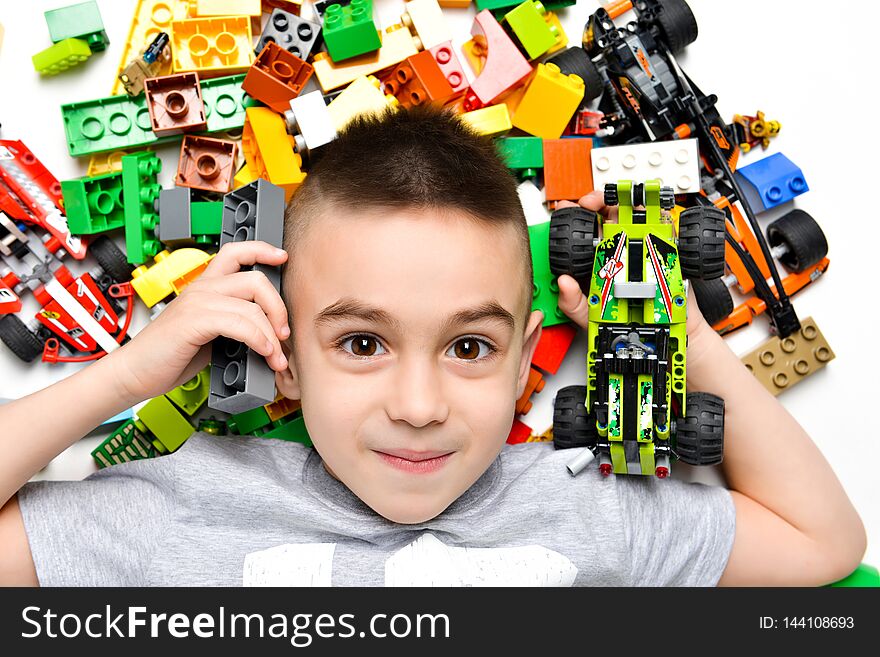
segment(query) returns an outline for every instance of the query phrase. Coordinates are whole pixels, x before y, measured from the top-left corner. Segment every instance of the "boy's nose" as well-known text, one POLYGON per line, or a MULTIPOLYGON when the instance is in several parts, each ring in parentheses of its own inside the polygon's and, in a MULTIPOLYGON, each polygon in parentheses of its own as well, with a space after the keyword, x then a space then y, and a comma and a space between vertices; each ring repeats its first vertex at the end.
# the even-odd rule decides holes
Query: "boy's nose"
POLYGON ((393 388, 388 396, 387 413, 392 420, 406 422, 415 427, 423 427, 435 422, 443 422, 448 418, 449 410, 444 393, 439 369, 430 363, 411 358, 399 362, 397 376, 392 384, 393 388))

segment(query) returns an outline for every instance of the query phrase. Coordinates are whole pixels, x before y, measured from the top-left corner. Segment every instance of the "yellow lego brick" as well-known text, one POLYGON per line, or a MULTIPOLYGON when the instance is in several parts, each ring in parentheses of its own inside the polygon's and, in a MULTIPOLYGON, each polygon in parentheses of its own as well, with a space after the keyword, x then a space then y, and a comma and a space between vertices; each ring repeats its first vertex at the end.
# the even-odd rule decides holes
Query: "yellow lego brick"
POLYGON ((235 16, 239 16, 243 15, 260 17, 262 12, 261 0, 190 0, 190 4, 189 17, 235 16))
POLYGON ((819 370, 836 356, 813 319, 809 317, 801 321, 801 330, 781 340, 778 336, 773 336, 741 359, 745 366, 773 395, 777 395, 819 370))
POLYGON ((172 294, 179 294, 183 287, 181 281, 191 282, 193 270, 201 272, 213 256, 198 249, 190 248, 181 248, 174 251, 163 251, 157 254, 154 259, 155 263, 151 266, 143 265, 135 269, 132 274, 132 286, 144 303, 150 307, 172 294))
POLYGON ((263 406, 270 420, 274 422, 300 409, 300 402, 296 400, 292 400, 279 395, 273 403, 263 406))
POLYGON ((236 189, 257 180, 257 177, 251 169, 245 160, 244 164, 240 167, 233 180, 233 188, 236 189))
MULTIPOLYGON (((169 32, 171 21, 186 18, 189 6, 187 0, 138 0, 135 9, 134 15, 111 91, 111 95, 117 95, 125 93, 124 87, 118 77, 123 71, 130 60, 138 56, 140 50, 150 43, 160 32, 169 32)), ((169 75, 171 71, 171 61, 163 65, 161 70, 157 75, 169 75)))
POLYGON ((316 53, 313 58, 314 72, 322 89, 325 93, 354 81, 358 77, 372 74, 399 63, 408 57, 418 53, 416 41, 404 25, 393 25, 388 28, 384 34, 380 33, 382 40, 382 47, 377 51, 349 59, 340 64, 334 63, 326 52, 316 53))
POLYGON ((530 134, 546 139, 558 139, 583 99, 585 91, 583 80, 578 75, 564 75, 554 63, 539 64, 517 109, 513 119, 514 126, 530 134))
POLYGON ((285 190, 285 202, 305 179, 305 174, 301 169, 301 156, 294 152, 294 138, 287 134, 284 119, 270 108, 262 107, 251 107, 246 109, 246 117, 242 138, 242 148, 251 171, 259 178, 263 178, 285 190))
MULTIPOLYGON (((86 176, 91 177, 123 170, 122 169, 121 157, 129 154, 134 151, 120 150, 95 154, 90 157, 86 176)), ((152 151, 152 148, 141 148, 137 152, 152 151)))
POLYGON ((556 42, 544 55, 550 55, 563 50, 567 46, 569 41, 561 22, 557 14, 548 10, 545 16, 545 21, 552 27, 556 27, 557 33, 557 38, 556 42))
POLYGON ((452 40, 453 36, 446 22, 441 8, 435 0, 412 0, 405 3, 406 12, 401 16, 401 21, 422 42, 417 47, 422 50, 427 50, 435 46, 452 40))
POLYGON ((479 75, 482 70, 484 61, 483 57, 484 53, 482 46, 476 43, 474 39, 472 39, 465 42, 461 47, 463 55, 471 68, 475 77, 479 75))
POLYGON ((389 107, 396 107, 400 104, 396 97, 389 94, 384 94, 380 89, 380 82, 375 76, 359 76, 327 106, 332 121, 337 132, 341 130, 356 116, 361 114, 381 112, 389 107))
POLYGON ((195 71, 208 76, 228 75, 247 71, 254 60, 253 42, 250 18, 246 16, 227 16, 210 18, 198 18, 172 21, 170 34, 173 66, 174 73, 195 71))
POLYGON ((494 136, 510 130, 512 127, 511 121, 507 106, 503 104, 489 106, 473 111, 462 114, 461 118, 474 129, 481 134, 490 136, 494 136))

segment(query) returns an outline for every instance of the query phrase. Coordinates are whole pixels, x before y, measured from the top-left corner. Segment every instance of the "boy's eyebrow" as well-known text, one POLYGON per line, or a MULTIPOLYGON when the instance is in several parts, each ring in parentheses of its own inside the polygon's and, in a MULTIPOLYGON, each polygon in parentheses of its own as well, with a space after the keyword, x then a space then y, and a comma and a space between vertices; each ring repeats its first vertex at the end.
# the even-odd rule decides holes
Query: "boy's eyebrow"
MULTIPOLYGON (((370 322, 383 323, 400 330, 400 322, 385 311, 365 304, 352 298, 342 298, 319 312, 315 318, 315 325, 330 324, 341 319, 355 318, 370 322)), ((441 333, 445 333, 454 326, 471 323, 487 319, 497 321, 511 329, 515 328, 515 320, 512 314, 494 300, 472 308, 460 310, 446 319, 443 324, 441 333)))

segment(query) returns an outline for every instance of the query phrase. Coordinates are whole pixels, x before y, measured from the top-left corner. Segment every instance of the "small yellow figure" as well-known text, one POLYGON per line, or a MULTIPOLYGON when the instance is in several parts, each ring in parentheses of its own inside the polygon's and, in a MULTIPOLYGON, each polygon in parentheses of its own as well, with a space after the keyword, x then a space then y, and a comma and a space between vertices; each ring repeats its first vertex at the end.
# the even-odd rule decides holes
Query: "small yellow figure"
POLYGON ((773 120, 766 120, 763 111, 759 110, 755 116, 742 115, 736 114, 733 119, 734 128, 739 146, 743 153, 749 152, 759 142, 764 150, 768 147, 770 139, 777 136, 781 128, 780 122, 773 120))

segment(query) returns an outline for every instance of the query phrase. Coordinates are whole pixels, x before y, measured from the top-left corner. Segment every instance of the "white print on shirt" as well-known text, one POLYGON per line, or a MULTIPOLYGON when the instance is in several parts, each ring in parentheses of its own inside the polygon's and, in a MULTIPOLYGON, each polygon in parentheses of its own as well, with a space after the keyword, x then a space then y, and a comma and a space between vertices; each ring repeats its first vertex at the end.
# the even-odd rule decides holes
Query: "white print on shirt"
POLYGON ((564 555, 539 545, 503 548, 472 548, 447 546, 431 533, 426 533, 394 554, 386 561, 385 574, 385 586, 431 586, 440 587, 463 586, 572 586, 578 571, 577 567, 564 555))
POLYGON ((311 544, 284 544, 260 551, 246 554, 243 570, 243 586, 302 586, 325 587, 331 586, 332 567, 335 543, 315 543, 311 544))
MULTIPOLYGON (((447 546, 431 533, 426 533, 394 554, 385 561, 385 587, 412 586, 572 586, 578 571, 577 567, 564 555, 539 545, 502 548, 467 548, 447 546)), ((315 544, 286 544, 247 554, 244 561, 243 586, 331 586, 331 581, 335 543, 319 543, 315 544)))

